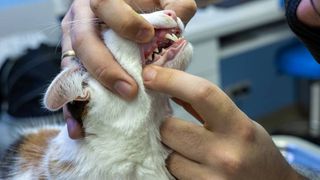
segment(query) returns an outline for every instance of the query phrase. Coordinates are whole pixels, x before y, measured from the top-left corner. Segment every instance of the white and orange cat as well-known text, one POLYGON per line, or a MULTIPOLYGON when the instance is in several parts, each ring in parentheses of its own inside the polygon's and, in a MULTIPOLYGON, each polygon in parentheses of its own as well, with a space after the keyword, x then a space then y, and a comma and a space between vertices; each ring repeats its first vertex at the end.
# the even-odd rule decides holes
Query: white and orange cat
POLYGON ((25 131, 22 137, 10 150, 2 163, 6 164, 5 171, 1 173, 4 179, 24 180, 45 179, 74 180, 99 180, 106 179, 111 180, 120 179, 159 180, 174 179, 166 169, 165 161, 170 151, 162 145, 159 130, 160 125, 166 117, 171 115, 171 109, 168 103, 169 96, 145 89, 142 78, 142 68, 148 64, 154 64, 166 67, 184 70, 191 59, 192 53, 192 47, 182 36, 184 29, 183 24, 173 11, 167 10, 141 15, 155 27, 155 36, 150 43, 138 44, 122 38, 111 30, 106 30, 102 35, 106 44, 119 64, 134 78, 138 85, 139 89, 137 97, 133 101, 128 102, 120 98, 109 91, 93 78, 88 73, 78 62, 67 66, 53 81, 46 92, 44 99, 45 107, 50 110, 57 110, 66 104, 70 112, 82 120, 85 133, 85 139, 73 140, 69 138, 66 126, 50 125, 38 127, 25 131))

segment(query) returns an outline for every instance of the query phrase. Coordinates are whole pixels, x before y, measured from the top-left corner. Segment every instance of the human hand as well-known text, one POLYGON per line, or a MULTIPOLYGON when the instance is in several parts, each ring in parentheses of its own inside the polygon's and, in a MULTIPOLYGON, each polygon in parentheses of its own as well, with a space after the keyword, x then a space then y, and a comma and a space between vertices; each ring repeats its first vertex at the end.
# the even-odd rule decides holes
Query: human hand
MULTIPOLYGON (((62 39, 62 52, 70 50, 74 50, 77 56, 89 72, 102 84, 111 91, 119 95, 126 100, 131 100, 136 96, 138 87, 135 82, 120 66, 113 58, 101 39, 99 27, 97 21, 99 19, 115 31, 122 36, 140 43, 147 42, 153 37, 154 33, 153 27, 134 11, 139 11, 148 12, 157 9, 170 9, 176 11, 177 16, 181 18, 184 23, 187 23, 194 14, 196 10, 196 5, 194 0, 126 0, 74 0, 62 23, 63 38, 62 39)), ((72 139, 77 139, 83 137, 83 131, 79 123, 72 118, 64 107, 64 116, 67 120, 69 135, 72 139)), ((70 62, 71 58, 64 58, 61 65, 64 66, 70 62)))
POLYGON ((167 160, 167 166, 170 172, 178 179, 245 179, 243 180, 252 179, 280 179, 287 180, 302 179, 300 175, 295 172, 282 156, 263 127, 253 121, 248 117, 215 85, 204 79, 176 70, 153 66, 148 66, 144 68, 143 76, 145 86, 152 90, 168 94, 176 101, 197 118, 204 122, 204 126, 199 126, 173 117, 166 120, 161 127, 162 142, 174 151, 167 160))
POLYGON ((312 27, 319 27, 320 25, 320 1, 318 0, 302 0, 299 5, 297 9, 297 16, 300 21, 312 27), (312 4, 313 2, 313 6, 312 4))

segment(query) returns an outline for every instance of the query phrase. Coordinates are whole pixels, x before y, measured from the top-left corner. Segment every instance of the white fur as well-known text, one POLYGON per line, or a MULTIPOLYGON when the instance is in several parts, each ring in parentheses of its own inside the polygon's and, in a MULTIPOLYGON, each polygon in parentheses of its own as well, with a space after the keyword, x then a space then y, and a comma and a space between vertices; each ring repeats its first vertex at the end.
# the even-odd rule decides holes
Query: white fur
MULTIPOLYGON (((168 96, 150 91, 145 89, 141 75, 142 71, 140 52, 138 44, 131 42, 116 35, 113 31, 110 30, 103 33, 104 40, 109 49, 120 64, 137 82, 139 89, 137 97, 133 101, 128 102, 120 98, 109 91, 94 79, 86 74, 75 71, 76 75, 69 76, 69 80, 63 81, 59 78, 64 73, 72 68, 63 71, 53 82, 46 94, 45 99, 45 105, 50 109, 57 109, 67 102, 62 103, 50 102, 50 94, 54 91, 63 89, 65 91, 62 96, 69 100, 71 94, 73 99, 78 96, 84 95, 84 91, 88 92, 90 96, 89 103, 87 104, 88 112, 83 120, 83 124, 86 134, 86 138, 79 140, 71 140, 68 135, 66 126, 62 127, 59 135, 51 141, 48 151, 43 160, 43 166, 50 179, 78 179, 135 179, 150 180, 154 179, 161 180, 174 179, 167 170, 165 164, 165 160, 168 156, 169 150, 162 145, 160 140, 159 127, 161 123, 166 117, 171 115, 171 110, 168 104, 168 96), (57 174, 51 173, 48 169, 48 164, 53 160, 60 162, 71 162, 75 165, 72 171, 57 174), (87 86, 80 88, 82 81, 86 81, 87 86), (59 88, 54 87, 59 80, 59 88)), ((183 29, 180 19, 178 23, 161 11, 149 14, 144 14, 143 17, 156 27, 165 27, 170 28, 178 26, 183 29)), ((192 53, 192 49, 189 43, 180 54, 171 62, 165 65, 172 68, 184 69, 191 58, 192 53)))

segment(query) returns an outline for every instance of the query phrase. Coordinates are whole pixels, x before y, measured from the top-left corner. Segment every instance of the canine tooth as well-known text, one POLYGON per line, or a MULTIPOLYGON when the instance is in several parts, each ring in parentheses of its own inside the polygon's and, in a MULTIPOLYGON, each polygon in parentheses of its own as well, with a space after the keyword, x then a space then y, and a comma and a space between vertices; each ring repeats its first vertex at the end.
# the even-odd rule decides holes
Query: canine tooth
POLYGON ((159 49, 157 47, 154 51, 154 52, 159 53, 159 49))
POLYGON ((171 35, 175 38, 174 39, 178 40, 179 38, 174 34, 171 35))
POLYGON ((151 61, 152 61, 152 54, 150 54, 147 59, 151 61))
POLYGON ((172 37, 172 35, 168 33, 165 35, 165 38, 169 38, 168 39, 172 37))
POLYGON ((172 35, 167 33, 165 36, 165 38, 169 39, 173 41, 176 41, 174 37, 172 35))

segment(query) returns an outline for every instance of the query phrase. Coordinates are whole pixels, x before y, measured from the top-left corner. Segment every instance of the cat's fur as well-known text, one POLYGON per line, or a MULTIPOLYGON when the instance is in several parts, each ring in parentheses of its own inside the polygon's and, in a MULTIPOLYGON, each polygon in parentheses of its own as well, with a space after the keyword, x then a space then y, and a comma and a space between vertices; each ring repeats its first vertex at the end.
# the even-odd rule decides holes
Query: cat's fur
MULTIPOLYGON (((85 132, 85 139, 73 140, 69 138, 66 126, 58 126, 36 127, 24 133, 22 139, 12 147, 13 151, 9 151, 4 161, 13 161, 8 164, 6 174, 8 179, 21 179, 25 180, 38 179, 62 179, 67 180, 92 179, 127 179, 164 180, 173 178, 167 170, 165 164, 165 160, 168 155, 169 150, 163 146, 160 140, 159 127, 165 118, 171 115, 171 109, 168 103, 168 96, 160 93, 150 91, 145 89, 141 75, 144 62, 141 62, 140 45, 120 37, 111 30, 103 33, 104 41, 120 65, 135 79, 139 88, 137 97, 133 101, 128 102, 113 94, 94 79, 77 63, 72 64, 61 72, 53 81, 47 91, 44 100, 45 106, 51 110, 57 110, 67 103, 71 106, 80 102, 82 108, 80 114, 85 132)), ((167 11, 160 11, 141 15, 157 28, 171 28, 178 27, 183 31, 183 25, 180 20, 168 15, 167 11)), ((192 56, 192 46, 188 42, 173 59, 162 66, 184 70, 192 56)))

